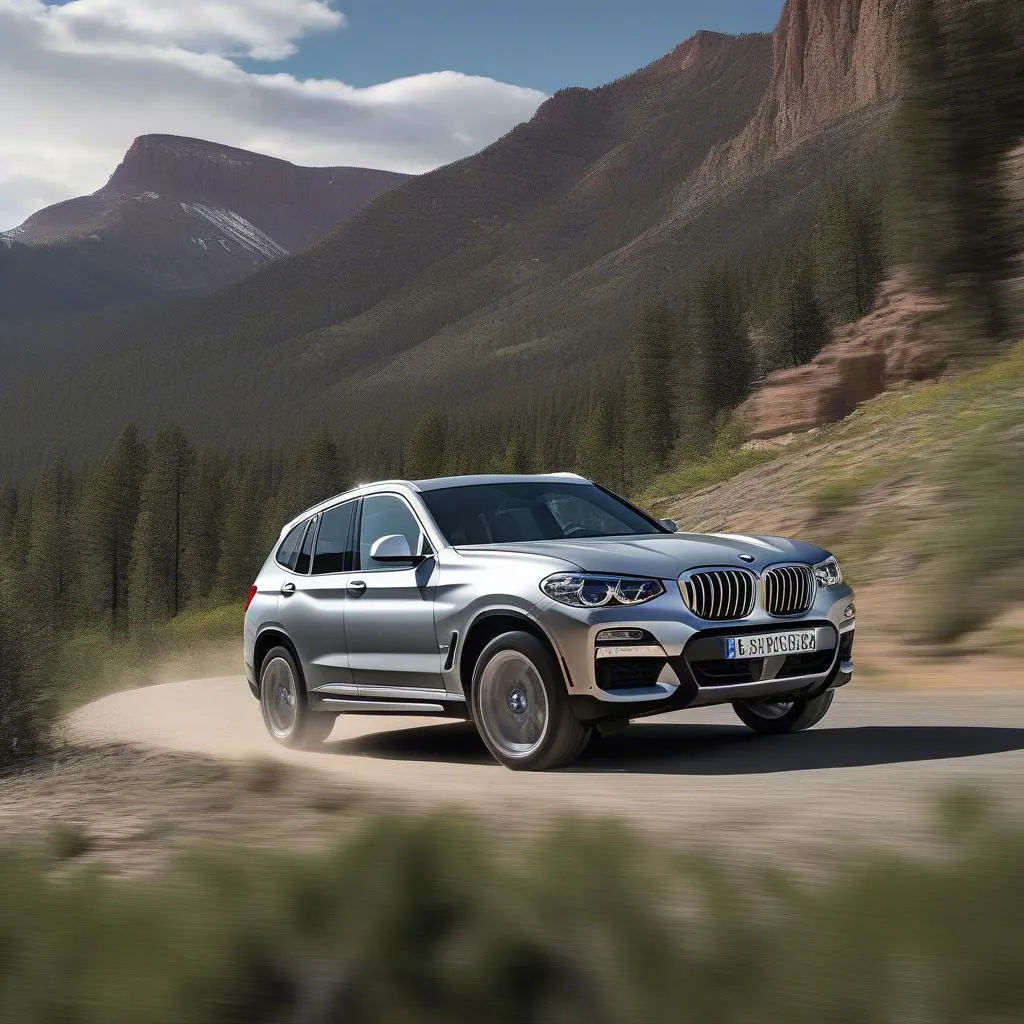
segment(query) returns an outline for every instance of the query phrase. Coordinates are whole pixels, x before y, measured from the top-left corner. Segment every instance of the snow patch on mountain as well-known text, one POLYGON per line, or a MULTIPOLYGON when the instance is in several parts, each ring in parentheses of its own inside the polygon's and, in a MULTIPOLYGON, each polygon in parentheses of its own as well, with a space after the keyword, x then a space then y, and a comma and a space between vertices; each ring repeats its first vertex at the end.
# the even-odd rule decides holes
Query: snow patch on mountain
POLYGON ((217 228, 220 232, 245 250, 270 260, 276 260, 290 255, 288 251, 268 235, 250 222, 233 211, 224 209, 200 202, 194 203, 181 202, 180 206, 185 212, 202 218, 217 228))

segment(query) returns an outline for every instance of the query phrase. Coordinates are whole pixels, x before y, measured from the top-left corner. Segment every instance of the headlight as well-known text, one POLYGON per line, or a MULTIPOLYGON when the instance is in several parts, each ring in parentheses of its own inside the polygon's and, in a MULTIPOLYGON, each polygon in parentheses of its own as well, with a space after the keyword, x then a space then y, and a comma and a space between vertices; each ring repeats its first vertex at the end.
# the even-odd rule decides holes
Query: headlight
POLYGON ((838 585, 843 582, 843 573, 836 558, 831 556, 813 567, 815 577, 819 585, 823 587, 830 587, 838 585))
POLYGON ((566 605, 581 608, 593 608, 614 605, 639 605, 659 596, 665 592, 661 582, 655 579, 607 576, 602 575, 561 573, 549 577, 541 583, 541 590, 552 599, 566 605))

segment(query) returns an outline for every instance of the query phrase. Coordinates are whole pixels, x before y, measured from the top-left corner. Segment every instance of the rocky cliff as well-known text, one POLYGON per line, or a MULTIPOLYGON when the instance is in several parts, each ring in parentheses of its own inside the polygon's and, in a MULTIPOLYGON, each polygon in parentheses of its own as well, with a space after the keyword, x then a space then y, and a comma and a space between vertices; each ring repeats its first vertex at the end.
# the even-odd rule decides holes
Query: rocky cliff
POLYGON ((906 0, 788 0, 772 37, 773 66, 771 83, 751 121, 737 137, 713 152, 697 177, 699 192, 728 177, 742 176, 791 151, 809 138, 820 138, 824 131, 857 113, 889 105, 898 97, 900 86, 899 55, 899 22, 906 0))

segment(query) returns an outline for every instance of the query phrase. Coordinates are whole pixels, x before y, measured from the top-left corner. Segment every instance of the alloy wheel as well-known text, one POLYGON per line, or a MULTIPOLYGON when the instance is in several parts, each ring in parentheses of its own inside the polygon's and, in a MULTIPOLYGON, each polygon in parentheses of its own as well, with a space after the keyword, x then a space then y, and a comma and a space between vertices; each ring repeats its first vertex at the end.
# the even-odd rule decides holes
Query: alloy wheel
POLYGON ((487 663, 478 682, 478 706, 480 718, 480 727, 486 731, 487 737, 507 758, 516 759, 528 757, 541 746, 549 730, 550 714, 548 696, 539 672, 529 658, 516 650, 504 650, 496 653, 487 663))

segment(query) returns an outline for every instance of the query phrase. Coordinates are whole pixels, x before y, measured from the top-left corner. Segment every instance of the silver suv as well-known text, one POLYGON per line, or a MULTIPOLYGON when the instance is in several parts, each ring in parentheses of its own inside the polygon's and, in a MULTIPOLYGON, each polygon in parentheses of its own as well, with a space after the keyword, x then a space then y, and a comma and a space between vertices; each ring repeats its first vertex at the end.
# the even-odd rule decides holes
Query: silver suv
POLYGON ((391 481, 360 487, 310 509, 287 526, 248 594, 244 628, 245 671, 271 737, 288 746, 312 748, 326 740, 339 713, 447 716, 472 720, 493 757, 512 769, 541 770, 567 765, 579 755, 595 730, 607 731, 640 716, 730 702, 743 722, 760 733, 780 734, 806 729, 824 717, 836 688, 851 681, 855 616, 853 596, 834 557, 816 546, 785 539, 678 533, 673 522, 656 520, 597 484, 570 473, 540 476, 474 476, 413 482, 391 481))

